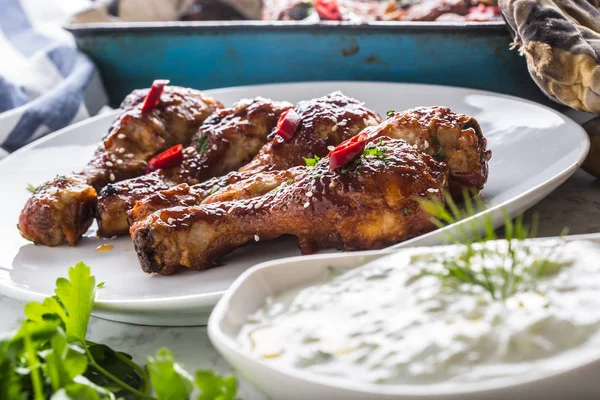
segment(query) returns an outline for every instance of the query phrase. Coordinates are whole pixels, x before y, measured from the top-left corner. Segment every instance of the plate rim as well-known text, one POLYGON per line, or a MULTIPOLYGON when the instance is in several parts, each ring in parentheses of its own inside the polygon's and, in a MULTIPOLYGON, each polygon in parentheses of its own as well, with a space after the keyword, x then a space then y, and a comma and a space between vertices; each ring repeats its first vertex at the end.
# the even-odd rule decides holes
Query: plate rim
MULTIPOLYGON (((575 172, 582 164, 590 149, 590 139, 581 126, 568 116, 548 106, 515 96, 483 90, 457 86, 426 84, 407 82, 356 81, 307 81, 303 82, 275 83, 234 86, 221 88, 202 90, 207 95, 217 97, 219 93, 225 93, 233 91, 255 90, 259 88, 274 88, 284 86, 299 86, 314 85, 318 86, 339 85, 341 91, 347 90, 343 86, 351 86, 390 85, 415 88, 424 87, 449 91, 458 90, 476 94, 490 95, 539 107, 558 115, 577 132, 583 140, 579 145, 584 144, 577 160, 568 167, 535 186, 478 214, 478 217, 497 211, 508 203, 512 204, 540 190, 557 182, 563 182, 575 172)), ((206 293, 194 294, 147 299, 127 299, 97 300, 95 304, 95 310, 102 311, 144 312, 177 310, 184 311, 204 307, 213 307, 228 289, 206 293)), ((25 152, 57 137, 103 119, 113 118, 120 110, 116 109, 78 122, 31 142, 0 160, 0 168, 7 162, 19 156, 25 152)), ((41 293, 35 293, 10 280, 0 278, 0 294, 25 302, 42 300, 48 296, 41 293)), ((451 226, 433 231, 401 243, 388 247, 383 250, 399 245, 410 247, 414 242, 428 237, 433 234, 455 226, 451 226)))

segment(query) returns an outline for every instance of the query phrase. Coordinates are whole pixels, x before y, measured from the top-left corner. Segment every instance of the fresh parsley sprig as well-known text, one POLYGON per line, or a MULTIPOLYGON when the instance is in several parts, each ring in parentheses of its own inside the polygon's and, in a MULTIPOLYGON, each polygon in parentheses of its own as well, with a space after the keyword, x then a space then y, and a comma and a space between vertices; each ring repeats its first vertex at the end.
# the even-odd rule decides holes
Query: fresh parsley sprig
POLYGON ((197 371, 195 380, 175 360, 169 349, 159 349, 154 356, 148 357, 146 369, 134 362, 128 354, 116 351, 105 345, 86 340, 87 329, 94 303, 96 291, 103 283, 97 284, 88 266, 81 262, 68 270, 68 278, 59 278, 56 283, 55 295, 47 298, 41 303, 33 302, 25 306, 25 320, 16 334, 0 341, 0 400, 19 400, 28 399, 41 400, 55 398, 100 400, 105 399, 131 399, 180 400, 189 399, 194 389, 199 391, 198 400, 210 399, 231 400, 236 399, 237 389, 234 376, 222 377, 211 371, 197 371))

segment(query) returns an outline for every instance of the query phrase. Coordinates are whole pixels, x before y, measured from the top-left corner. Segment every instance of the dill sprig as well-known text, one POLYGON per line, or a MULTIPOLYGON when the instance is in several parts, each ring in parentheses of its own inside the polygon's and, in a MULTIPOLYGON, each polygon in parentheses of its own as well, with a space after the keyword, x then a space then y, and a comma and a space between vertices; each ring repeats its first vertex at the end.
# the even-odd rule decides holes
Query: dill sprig
POLYGON ((541 256, 532 254, 530 246, 524 241, 537 236, 538 220, 537 214, 533 215, 531 225, 526 225, 523 220, 523 214, 519 214, 513 221, 505 210, 502 211, 504 226, 504 241, 499 240, 494 227, 492 213, 488 212, 476 219, 475 214, 484 209, 483 201, 476 194, 464 191, 463 204, 460 208, 449 194, 445 194, 445 203, 436 198, 421 201, 421 207, 431 215, 432 222, 440 228, 463 221, 456 226, 455 232, 448 233, 452 241, 463 246, 456 255, 434 260, 443 267, 438 271, 424 270, 422 275, 433 275, 450 285, 483 289, 495 300, 503 301, 521 291, 533 288, 539 278, 553 274, 568 263, 555 261, 556 247, 541 256))

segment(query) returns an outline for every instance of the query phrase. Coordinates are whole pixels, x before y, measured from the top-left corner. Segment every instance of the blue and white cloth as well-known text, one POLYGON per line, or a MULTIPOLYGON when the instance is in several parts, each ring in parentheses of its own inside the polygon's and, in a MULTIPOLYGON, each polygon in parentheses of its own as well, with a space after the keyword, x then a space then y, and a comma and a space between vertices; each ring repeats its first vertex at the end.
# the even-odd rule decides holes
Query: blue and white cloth
POLYGON ((63 24, 69 16, 90 5, 88 0, 0 0, 0 158, 35 139, 95 114, 108 102, 99 76, 92 62, 83 54, 77 50, 70 34, 62 29, 63 24))

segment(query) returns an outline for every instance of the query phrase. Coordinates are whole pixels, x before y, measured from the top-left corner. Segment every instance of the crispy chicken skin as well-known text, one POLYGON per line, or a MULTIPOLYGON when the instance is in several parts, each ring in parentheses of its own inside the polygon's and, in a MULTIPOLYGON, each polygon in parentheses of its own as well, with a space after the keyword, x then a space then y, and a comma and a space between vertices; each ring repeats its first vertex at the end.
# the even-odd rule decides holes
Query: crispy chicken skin
POLYGON ((108 185, 100 192, 97 207, 98 235, 108 237, 127 233, 129 228, 127 212, 132 208, 136 201, 160 190, 164 190, 181 183, 195 184, 216 176, 235 170, 250 160, 267 141, 267 136, 276 125, 281 113, 293 107, 291 103, 273 101, 269 99, 258 98, 241 100, 232 107, 218 110, 205 121, 194 136, 191 145, 185 149, 182 163, 175 167, 160 170, 135 178, 108 185))
POLYGON ((348 250, 373 249, 384 247, 426 232, 434 228, 425 212, 419 207, 418 198, 437 197, 441 202, 449 184, 447 166, 403 141, 386 138, 374 138, 385 157, 362 156, 346 168, 329 171, 328 158, 321 159, 315 167, 304 167, 291 183, 286 183, 262 196, 244 200, 213 203, 190 207, 177 207, 161 210, 132 226, 131 232, 142 269, 147 273, 172 274, 183 268, 202 270, 213 266, 216 260, 239 246, 258 240, 269 240, 288 234, 297 236, 303 253, 310 253, 319 248, 331 246, 348 250))
POLYGON ((376 113, 357 100, 346 96, 339 92, 334 92, 323 97, 301 102, 294 108, 300 117, 301 123, 294 137, 286 142, 275 135, 260 150, 253 160, 239 169, 239 171, 192 186, 188 185, 181 185, 149 195, 136 203, 129 213, 131 221, 138 221, 160 209, 179 205, 188 206, 199 204, 209 195, 224 187, 249 178, 259 173, 263 175, 252 183, 252 189, 246 188, 234 194, 238 199, 261 195, 269 191, 269 186, 259 185, 258 182, 273 180, 272 176, 278 176, 278 171, 300 166, 305 164, 304 158, 323 157, 327 155, 331 146, 335 146, 347 139, 356 135, 366 127, 378 124, 382 120, 376 113))
POLYGON ((36 243, 51 246, 57 246, 67 242, 73 246, 87 230, 92 222, 96 204, 97 192, 107 184, 143 174, 151 157, 176 144, 183 143, 187 144, 201 123, 216 109, 222 107, 221 103, 195 90, 173 86, 165 87, 158 106, 150 110, 140 111, 148 89, 136 90, 125 99, 121 106, 123 112, 115 121, 91 160, 85 168, 67 177, 59 177, 39 187, 27 202, 19 217, 19 229, 23 237, 36 243))
POLYGON ((285 141, 276 136, 261 148, 259 152, 253 160, 239 169, 240 172, 252 171, 281 170, 305 164, 304 159, 316 156, 322 157, 328 154, 330 146, 335 146, 345 140, 356 135, 366 127, 378 124, 381 120, 377 113, 369 109, 361 102, 337 91, 323 97, 298 103, 295 109, 301 119, 301 123, 293 138, 285 141))
POLYGON ((305 172, 305 166, 300 166, 278 171, 271 171, 254 174, 249 178, 232 183, 216 191, 211 191, 208 195, 202 202, 204 204, 228 201, 232 201, 252 198, 261 196, 269 192, 278 188, 283 184, 293 182, 296 176, 305 172))
POLYGON ((257 173, 251 172, 232 172, 223 177, 214 178, 193 186, 183 184, 155 193, 136 203, 134 207, 129 213, 131 224, 147 217, 154 212, 161 209, 179 206, 191 206, 208 203, 246 199, 262 195, 289 181, 302 171, 304 167, 295 167, 287 170, 261 172, 257 173))
POLYGON ((472 117, 456 113, 445 107, 434 106, 416 108, 401 112, 391 114, 386 121, 379 125, 365 130, 371 137, 384 136, 404 140, 429 155, 448 164, 450 193, 454 196, 462 196, 464 190, 479 192, 487 181, 488 173, 488 162, 491 157, 491 151, 487 149, 487 141, 484 137, 477 121, 472 117))
MULTIPOLYGON (((371 137, 385 136, 406 141, 429 155, 447 163, 449 167, 449 190, 455 196, 463 196, 463 190, 480 191, 487 180, 488 172, 488 161, 492 154, 487 148, 487 141, 483 136, 480 126, 474 118, 453 112, 445 107, 434 106, 416 108, 401 112, 395 112, 379 125, 370 127, 365 130, 371 137)), ((164 191, 160 191, 137 203, 130 213, 131 221, 139 221, 160 209, 178 206, 190 206, 206 202, 225 201, 255 197, 272 190, 277 183, 283 183, 293 175, 293 170, 285 174, 267 171, 256 174, 252 170, 250 174, 236 172, 221 178, 216 178, 195 186, 183 185, 164 191)))
POLYGON ((232 172, 223 177, 216 177, 195 185, 189 185, 185 183, 163 190, 161 190, 149 195, 135 203, 133 208, 129 212, 129 222, 132 223, 145 218, 154 212, 164 208, 169 208, 177 206, 192 206, 197 205, 212 194, 229 185, 251 178, 254 174, 253 172, 247 172, 243 173, 237 172, 232 172))

